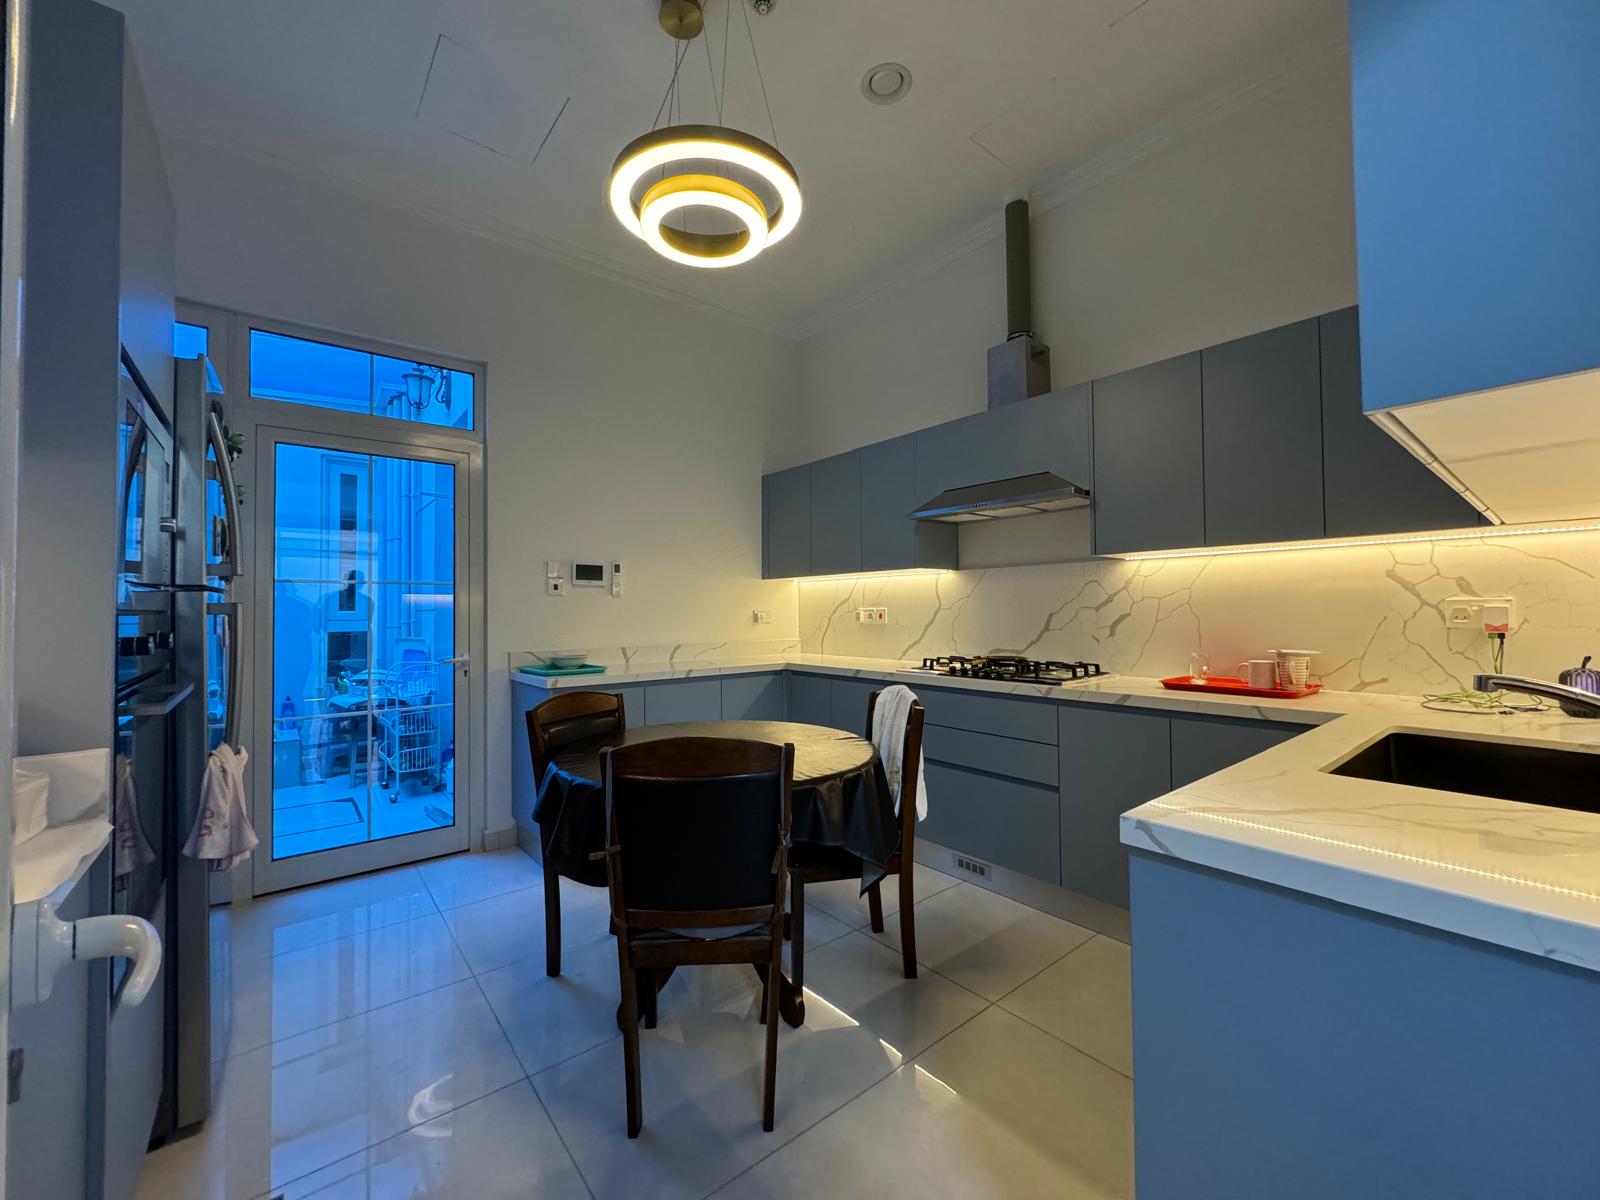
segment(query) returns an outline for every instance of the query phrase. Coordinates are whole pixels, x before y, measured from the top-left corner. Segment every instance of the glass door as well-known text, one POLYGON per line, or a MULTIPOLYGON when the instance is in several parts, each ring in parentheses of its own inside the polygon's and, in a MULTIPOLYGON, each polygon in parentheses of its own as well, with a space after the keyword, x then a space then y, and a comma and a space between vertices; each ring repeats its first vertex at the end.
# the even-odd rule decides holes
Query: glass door
POLYGON ((271 747, 270 786, 257 799, 257 893, 371 870, 467 847, 464 779, 466 623, 457 572, 465 566, 466 455, 370 440, 272 431, 260 439, 258 537, 272 576, 258 585, 259 627, 256 746, 271 747))

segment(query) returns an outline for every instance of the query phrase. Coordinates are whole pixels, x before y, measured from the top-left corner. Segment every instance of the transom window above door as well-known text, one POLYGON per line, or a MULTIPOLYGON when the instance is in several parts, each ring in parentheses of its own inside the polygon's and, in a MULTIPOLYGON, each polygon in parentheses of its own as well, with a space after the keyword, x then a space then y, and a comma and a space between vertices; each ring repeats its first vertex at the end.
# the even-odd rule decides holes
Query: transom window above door
POLYGON ((474 377, 470 373, 416 360, 398 358, 260 329, 249 330, 250 391, 253 397, 465 430, 474 429, 474 377))

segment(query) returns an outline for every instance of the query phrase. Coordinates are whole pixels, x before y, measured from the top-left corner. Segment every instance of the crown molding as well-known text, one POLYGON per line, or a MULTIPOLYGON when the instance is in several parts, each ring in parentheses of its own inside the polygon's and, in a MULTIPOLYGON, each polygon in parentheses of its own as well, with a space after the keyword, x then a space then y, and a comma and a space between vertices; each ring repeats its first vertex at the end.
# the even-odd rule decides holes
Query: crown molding
MULTIPOLYGON (((1129 171, 1176 142, 1249 109, 1317 69, 1348 57, 1348 42, 1342 31, 1307 46, 1301 53, 1279 61, 1271 71, 1242 80, 1237 86, 1190 104, 1101 153, 1030 190, 1021 188, 1016 195, 1028 199, 1033 215, 1045 214, 1129 171)), ((884 279, 821 309, 800 323, 800 338, 807 338, 847 315, 913 283, 1003 235, 1003 215, 996 210, 953 235, 931 251, 904 261, 884 279)))
POLYGON ((474 218, 444 209, 413 195, 398 195, 290 158, 229 143, 201 126, 166 120, 161 129, 162 137, 251 162, 429 222, 446 225, 571 270, 619 284, 732 323, 790 341, 797 341, 803 334, 798 323, 771 321, 711 302, 609 258, 558 239, 533 234, 487 218, 474 218))

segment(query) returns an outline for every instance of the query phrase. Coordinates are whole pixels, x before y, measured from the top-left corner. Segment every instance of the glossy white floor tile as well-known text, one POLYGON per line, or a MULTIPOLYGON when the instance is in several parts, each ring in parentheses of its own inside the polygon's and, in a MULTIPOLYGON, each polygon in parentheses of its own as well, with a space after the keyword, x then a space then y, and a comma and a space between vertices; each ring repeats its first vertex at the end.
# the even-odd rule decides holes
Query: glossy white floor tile
POLYGON ((905 1057, 912 1057, 988 1006, 986 1000, 925 968, 914 981, 904 978, 901 954, 863 933, 854 931, 806 956, 807 1019, 818 1004, 829 1006, 861 1024, 905 1057))
POLYGON ((533 1074, 619 1036, 615 1013, 620 997, 618 960, 615 939, 604 934, 564 948, 561 976, 549 977, 543 952, 478 976, 480 983, 525 1071, 533 1074))
POLYGON ((458 907, 500 895, 542 885, 542 876, 540 866, 519 848, 512 848, 488 853, 454 855, 420 864, 416 869, 440 910, 458 907))
MULTIPOLYGON (((1091 931, 1028 907, 1006 897, 966 883, 958 883, 915 905, 915 929, 919 961, 959 984, 991 1000, 999 999, 1094 935, 1091 931)), ((885 932, 873 936, 893 948, 900 945, 899 914, 885 919, 885 932)))
POLYGON ((251 1197, 285 1184, 516 1081, 524 1075, 475 980, 470 979, 230 1058, 221 1067, 217 1110, 196 1138, 222 1142, 226 1148, 207 1196, 251 1197))
POLYGON ((415 867, 405 867, 269 897, 234 909, 222 910, 213 918, 225 925, 230 949, 235 958, 275 955, 435 913, 438 909, 415 867))
MULTIPOLYGON (((473 971, 481 973, 530 957, 543 958, 545 952, 543 882, 539 886, 502 894, 444 911, 443 916, 473 971)), ((563 945, 572 945, 608 933, 611 906, 607 889, 587 887, 563 878, 561 882, 561 932, 563 945)))
POLYGON ((1129 946, 1104 936, 1096 936, 1001 1000, 1000 1006, 1067 1042, 1123 1074, 1132 1076, 1131 959, 1129 946))
POLYGON ((300 891, 213 914, 217 1046, 214 1114, 200 1132, 149 1157, 138 1200, 256 1200, 263 1197, 382 1200, 422 1197, 666 1197, 823 1195, 1112 1196, 1129 1194, 1132 1082, 1114 1069, 1128 1059, 1127 947, 937 872, 918 868, 919 978, 904 980, 893 903, 884 934, 873 936, 849 883, 833 901, 808 906, 805 1027, 780 1027, 776 1131, 759 1127, 764 1030, 756 1016, 760 981, 748 965, 680 968, 660 993, 658 1029, 642 1032, 645 1132, 626 1139, 616 957, 606 891, 563 882, 563 975, 545 976, 542 880, 537 865, 515 851, 457 857, 300 891))
POLYGON ((1128 1079, 998 1008, 989 1008, 926 1052, 716 1193, 720 1200, 844 1196, 1092 1198, 1132 1196, 1132 1085, 1128 1079))
MULTIPOLYGON (((806 889, 808 922, 815 910, 820 910, 854 928, 865 928, 870 922, 868 900, 860 894, 859 880, 842 880, 812 885, 806 889)), ((912 874, 914 895, 918 903, 960 882, 951 876, 917 863, 912 874)), ((885 917, 899 910, 899 886, 897 877, 889 876, 879 886, 885 917)))
POLYGON ((590 1194, 528 1081, 523 1080, 418 1126, 291 1184, 281 1192, 286 1200, 453 1200, 467 1196, 474 1200, 587 1200, 590 1194))
POLYGON ((717 1004, 662 1017, 658 1028, 640 1035, 644 1128, 638 1140, 625 1137, 623 1057, 620 1038, 534 1077, 534 1084, 597 1200, 648 1196, 662 1200, 703 1196, 900 1066, 901 1056, 875 1033, 842 1010, 808 999, 806 1024, 798 1029, 780 1028, 775 1132, 763 1132, 760 1120, 765 1036, 753 993, 740 993, 717 1004))
POLYGON ((220 1058, 242 1053, 470 977, 471 973, 441 916, 434 914, 268 957, 230 958, 213 971, 214 1004, 220 1007, 213 1022, 213 1058, 220 1058))

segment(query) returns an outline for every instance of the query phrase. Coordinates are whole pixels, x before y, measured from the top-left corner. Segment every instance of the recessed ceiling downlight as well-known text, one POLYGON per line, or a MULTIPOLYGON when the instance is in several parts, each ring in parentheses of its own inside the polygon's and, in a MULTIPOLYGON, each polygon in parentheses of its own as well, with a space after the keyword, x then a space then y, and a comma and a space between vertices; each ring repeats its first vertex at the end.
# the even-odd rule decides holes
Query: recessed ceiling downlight
POLYGON ((897 63, 883 63, 869 69, 862 78, 861 91, 866 99, 877 104, 892 104, 904 98, 911 88, 912 76, 909 68, 897 63))

